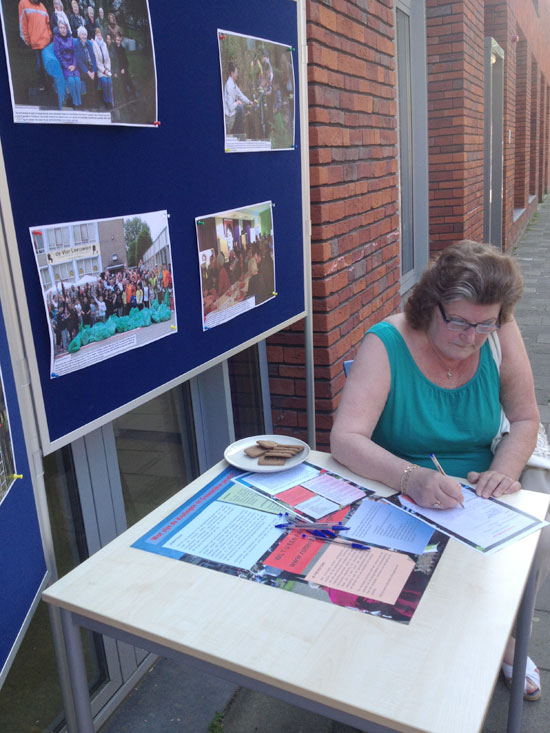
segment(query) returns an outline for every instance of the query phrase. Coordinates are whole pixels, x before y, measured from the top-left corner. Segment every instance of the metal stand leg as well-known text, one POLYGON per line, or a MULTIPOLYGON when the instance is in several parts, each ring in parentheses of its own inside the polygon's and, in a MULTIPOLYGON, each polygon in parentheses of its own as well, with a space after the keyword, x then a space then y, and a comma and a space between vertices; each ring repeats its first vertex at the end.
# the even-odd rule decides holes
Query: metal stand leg
POLYGON ((72 695, 77 724, 77 729, 72 732, 69 728, 69 733, 95 733, 90 702, 87 676, 79 627, 74 622, 73 616, 69 611, 61 609, 61 619, 63 628, 68 665, 71 678, 72 695))
POLYGON ((521 604, 518 613, 516 625, 516 641, 514 657, 512 684, 508 715, 507 733, 519 733, 521 725, 521 720, 528 646, 531 628, 531 624, 535 601, 536 585, 535 581, 538 553, 537 553, 532 564, 521 604))

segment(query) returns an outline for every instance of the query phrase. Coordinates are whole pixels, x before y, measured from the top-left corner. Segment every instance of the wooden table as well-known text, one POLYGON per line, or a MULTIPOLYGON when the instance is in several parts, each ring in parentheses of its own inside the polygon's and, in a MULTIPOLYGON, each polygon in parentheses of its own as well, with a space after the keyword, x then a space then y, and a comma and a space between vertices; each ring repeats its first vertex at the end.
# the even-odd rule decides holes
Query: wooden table
MULTIPOLYGON (((222 461, 45 591, 43 599, 61 609, 79 733, 94 731, 79 628, 83 626, 169 658, 183 659, 207 671, 372 733, 387 730, 473 733, 481 728, 500 667, 501 657, 523 595, 525 607, 523 639, 518 638, 518 660, 525 652, 533 603, 532 579, 527 585, 531 592, 524 592, 538 541, 538 532, 488 557, 451 539, 409 626, 397 623, 133 548, 131 544, 215 477, 227 464, 222 461)), ((308 460, 385 494, 394 493, 379 483, 360 478, 343 468, 327 454, 313 451, 308 460)), ((550 496, 522 491, 506 500, 541 519, 546 514, 550 496)), ((509 718, 509 729, 519 730, 523 675, 516 688, 517 705, 509 718)))

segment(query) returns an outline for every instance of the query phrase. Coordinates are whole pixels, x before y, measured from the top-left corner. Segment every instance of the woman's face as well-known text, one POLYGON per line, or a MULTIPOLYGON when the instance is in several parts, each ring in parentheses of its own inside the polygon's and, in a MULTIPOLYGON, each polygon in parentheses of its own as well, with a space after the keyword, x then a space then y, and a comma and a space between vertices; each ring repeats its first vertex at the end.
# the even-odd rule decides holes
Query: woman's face
POLYGON ((103 41, 103 39, 102 35, 100 31, 98 31, 97 33, 96 31, 95 37, 96 41, 101 42, 103 41))
POLYGON ((117 22, 113 13, 110 13, 108 16, 108 22, 113 25, 117 22))
POLYGON ((87 13, 91 21, 92 20, 93 22, 94 16, 94 11, 92 7, 90 6, 88 6, 87 11, 87 13))
POLYGON ((75 1, 77 0, 73 0, 71 3, 73 14, 78 15, 79 13, 79 7, 78 2, 75 1))
POLYGON ((103 8, 100 7, 98 10, 99 17, 102 21, 104 18, 104 12, 103 8))
MULTIPOLYGON (((450 359, 462 360, 467 358, 480 349, 489 335, 477 333, 474 327, 470 325, 465 331, 454 331, 448 328, 439 307, 436 307, 428 331, 428 336, 432 342, 442 354, 450 359)), ((501 309, 501 303, 485 305, 473 303, 464 299, 460 299, 441 304, 446 318, 451 319, 458 319, 473 324, 497 323, 501 309)))
POLYGON ((67 35, 67 28, 65 23, 61 22, 59 23, 58 24, 58 29, 61 36, 64 37, 67 35))

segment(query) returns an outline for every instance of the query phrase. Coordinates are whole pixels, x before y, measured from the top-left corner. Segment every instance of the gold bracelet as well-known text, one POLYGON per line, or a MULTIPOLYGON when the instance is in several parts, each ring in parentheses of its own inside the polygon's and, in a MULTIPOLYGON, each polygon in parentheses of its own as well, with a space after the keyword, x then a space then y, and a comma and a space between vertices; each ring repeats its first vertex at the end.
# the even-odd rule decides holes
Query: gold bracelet
POLYGON ((419 467, 417 464, 409 464, 404 470, 401 479, 400 486, 400 490, 401 494, 406 495, 407 491, 407 486, 410 476, 415 469, 419 467))

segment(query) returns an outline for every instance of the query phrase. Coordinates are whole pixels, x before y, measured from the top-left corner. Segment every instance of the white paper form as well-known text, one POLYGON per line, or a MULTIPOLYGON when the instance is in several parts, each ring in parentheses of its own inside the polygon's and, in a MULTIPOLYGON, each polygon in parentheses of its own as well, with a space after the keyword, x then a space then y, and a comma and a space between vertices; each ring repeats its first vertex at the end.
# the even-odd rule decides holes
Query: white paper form
POLYGON ((251 485, 263 491, 268 495, 273 496, 285 490, 298 485, 303 485, 304 482, 319 475, 320 469, 307 463, 303 463, 293 468, 271 473, 250 473, 235 479, 240 483, 247 485, 251 485))
POLYGON ((295 506, 296 509, 315 519, 319 519, 339 510, 339 505, 321 496, 315 496, 295 506))
POLYGON ((214 501, 202 510, 200 514, 165 543, 164 547, 190 554, 215 562, 250 570, 259 559, 279 538, 284 531, 274 528, 272 514, 222 502, 214 501))
POLYGON ((542 521, 494 498, 487 499, 477 496, 474 489, 463 484, 464 509, 457 507, 453 509, 439 510, 420 507, 407 497, 402 495, 391 497, 390 501, 407 510, 411 511, 432 526, 486 554, 494 552, 546 526, 548 522, 542 521))
POLYGON ((345 525, 350 528, 345 534, 347 538, 361 540, 379 546, 420 555, 423 553, 433 533, 433 527, 392 505, 379 501, 365 499, 345 525))
POLYGON ((304 487, 322 496, 343 506, 350 504, 365 497, 365 492, 358 487, 348 482, 344 479, 325 473, 321 473, 320 475, 300 484, 304 487))

